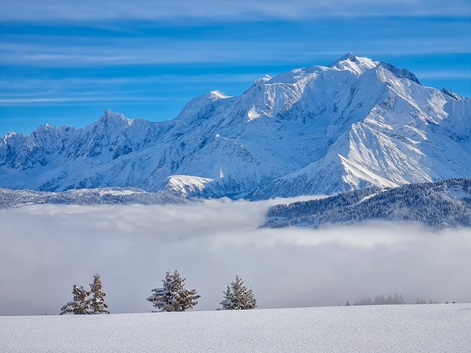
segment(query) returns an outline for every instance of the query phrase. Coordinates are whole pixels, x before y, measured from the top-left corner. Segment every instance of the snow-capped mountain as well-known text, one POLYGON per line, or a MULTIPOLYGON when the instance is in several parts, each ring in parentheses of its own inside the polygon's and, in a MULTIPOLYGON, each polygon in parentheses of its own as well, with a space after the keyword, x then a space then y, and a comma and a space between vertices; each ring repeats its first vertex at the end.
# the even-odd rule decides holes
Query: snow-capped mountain
POLYGON ((369 221, 386 221, 413 222, 436 228, 463 227, 471 227, 471 178, 466 179, 452 179, 431 183, 415 184, 383 190, 375 187, 343 193, 323 199, 292 203, 287 205, 277 205, 270 208, 267 213, 268 220, 265 226, 274 228, 294 226, 311 227, 317 227, 335 224, 357 224, 369 221))
POLYGON ((108 111, 95 123, 84 128, 42 126, 27 136, 11 133, 0 139, 0 187, 15 189, 31 189, 49 191, 60 191, 79 188, 134 187, 149 191, 169 190, 184 196, 211 197, 229 196, 256 199, 307 194, 326 194, 363 188, 368 186, 393 187, 409 183, 433 181, 448 178, 471 176, 471 101, 449 91, 422 86, 414 74, 404 69, 349 53, 331 65, 296 69, 272 78, 267 76, 258 80, 239 97, 227 97, 217 90, 191 100, 174 120, 154 123, 141 119, 128 119, 122 115, 108 111))

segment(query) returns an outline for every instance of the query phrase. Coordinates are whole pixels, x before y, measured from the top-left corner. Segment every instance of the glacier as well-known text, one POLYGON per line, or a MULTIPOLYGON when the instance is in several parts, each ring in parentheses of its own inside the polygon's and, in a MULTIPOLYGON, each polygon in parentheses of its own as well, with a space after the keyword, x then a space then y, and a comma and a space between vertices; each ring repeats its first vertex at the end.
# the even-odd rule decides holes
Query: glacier
POLYGON ((386 63, 348 53, 332 64, 292 70, 274 77, 266 76, 257 80, 241 96, 233 97, 214 91, 191 100, 175 119, 162 122, 150 122, 144 119, 131 119, 108 110, 94 123, 84 128, 41 126, 29 135, 10 133, 0 139, 0 188, 57 192, 78 189, 109 188, 135 188, 150 192, 163 192, 185 197, 208 198, 228 197, 255 200, 303 195, 328 194, 374 187, 382 188, 471 176, 471 100, 448 90, 423 86, 413 73, 386 63))

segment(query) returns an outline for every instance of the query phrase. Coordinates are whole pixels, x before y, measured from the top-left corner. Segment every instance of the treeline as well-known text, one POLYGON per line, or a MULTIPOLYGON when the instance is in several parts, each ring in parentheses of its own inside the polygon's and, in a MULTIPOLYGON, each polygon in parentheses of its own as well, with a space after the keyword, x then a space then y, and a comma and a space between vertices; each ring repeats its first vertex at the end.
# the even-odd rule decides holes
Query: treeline
POLYGON ((137 204, 146 205, 171 204, 181 204, 185 202, 183 199, 168 192, 158 192, 154 193, 132 188, 108 188, 86 189, 75 189, 59 192, 50 192, 30 190, 12 190, 0 188, 0 209, 30 204, 34 204, 95 205, 112 205, 116 204, 123 205, 137 204))
MULTIPOLYGON (((152 295, 146 298, 158 312, 178 312, 185 311, 192 308, 197 304, 200 297, 197 293, 196 289, 186 289, 184 283, 186 279, 181 277, 177 270, 174 273, 166 272, 166 276, 162 281, 162 287, 151 289, 152 295)), ((100 276, 98 274, 94 276, 94 280, 90 287, 90 291, 86 291, 83 286, 73 285, 73 299, 61 308, 60 315, 67 314, 81 315, 92 314, 109 314, 108 307, 104 300, 106 295, 102 290, 102 285, 100 276)), ((223 292, 223 300, 219 303, 221 307, 217 310, 240 310, 255 309, 257 306, 257 302, 251 289, 248 289, 237 275, 235 279, 223 292)))
POLYGON ((418 297, 416 298, 415 302, 408 303, 404 300, 403 296, 398 294, 388 295, 386 298, 384 295, 378 296, 373 300, 369 297, 362 298, 360 301, 357 301, 352 304, 348 301, 346 302, 345 306, 349 306, 353 305, 355 306, 370 305, 390 305, 413 304, 437 304, 439 303, 431 300, 427 301, 425 299, 418 297))
POLYGON ((424 225, 438 229, 452 227, 471 226, 471 178, 466 179, 450 179, 434 183, 416 184, 405 185, 400 187, 382 190, 376 187, 343 193, 323 199, 292 203, 288 205, 279 205, 269 208, 267 213, 268 221, 264 226, 273 228, 295 226, 300 224, 315 227, 332 224, 353 224, 376 220, 418 222, 424 225))

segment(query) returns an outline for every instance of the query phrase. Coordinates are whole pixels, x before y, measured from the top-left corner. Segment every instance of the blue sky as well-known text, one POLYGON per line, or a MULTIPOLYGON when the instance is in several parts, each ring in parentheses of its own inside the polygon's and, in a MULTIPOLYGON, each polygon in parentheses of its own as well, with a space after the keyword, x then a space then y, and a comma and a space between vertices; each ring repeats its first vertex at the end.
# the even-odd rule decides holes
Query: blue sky
POLYGON ((141 117, 155 122, 174 118, 189 99, 217 88, 229 95, 240 95, 256 79, 267 74, 274 75, 299 67, 330 64, 348 51, 390 63, 413 71, 424 85, 440 88, 445 87, 465 96, 471 97, 471 2, 464 0, 448 2, 432 0, 399 0, 383 2, 375 0, 257 1, 181 0, 166 1, 158 0, 111 1, 27 0, 18 1, 0 0, 0 136, 12 131, 28 134, 41 124, 83 126, 92 123, 107 109, 123 113, 130 118, 141 117))

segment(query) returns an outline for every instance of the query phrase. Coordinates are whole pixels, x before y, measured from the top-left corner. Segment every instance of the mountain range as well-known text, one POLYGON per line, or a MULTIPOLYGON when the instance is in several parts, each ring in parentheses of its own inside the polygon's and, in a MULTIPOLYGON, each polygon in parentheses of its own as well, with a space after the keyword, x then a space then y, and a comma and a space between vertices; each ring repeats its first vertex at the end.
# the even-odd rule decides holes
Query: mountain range
POLYGON ((94 123, 84 128, 41 126, 29 135, 10 133, 0 139, 0 188, 27 189, 54 192, 88 188, 137 188, 150 192, 163 191, 186 197, 216 197, 245 198, 251 200, 314 194, 329 194, 372 187, 382 188, 471 176, 471 100, 445 89, 441 90, 423 86, 412 72, 388 64, 349 53, 329 66, 316 66, 295 70, 272 77, 267 76, 257 80, 241 96, 233 97, 214 91, 191 100, 174 120, 153 123, 143 119, 131 119, 108 110, 94 123))

